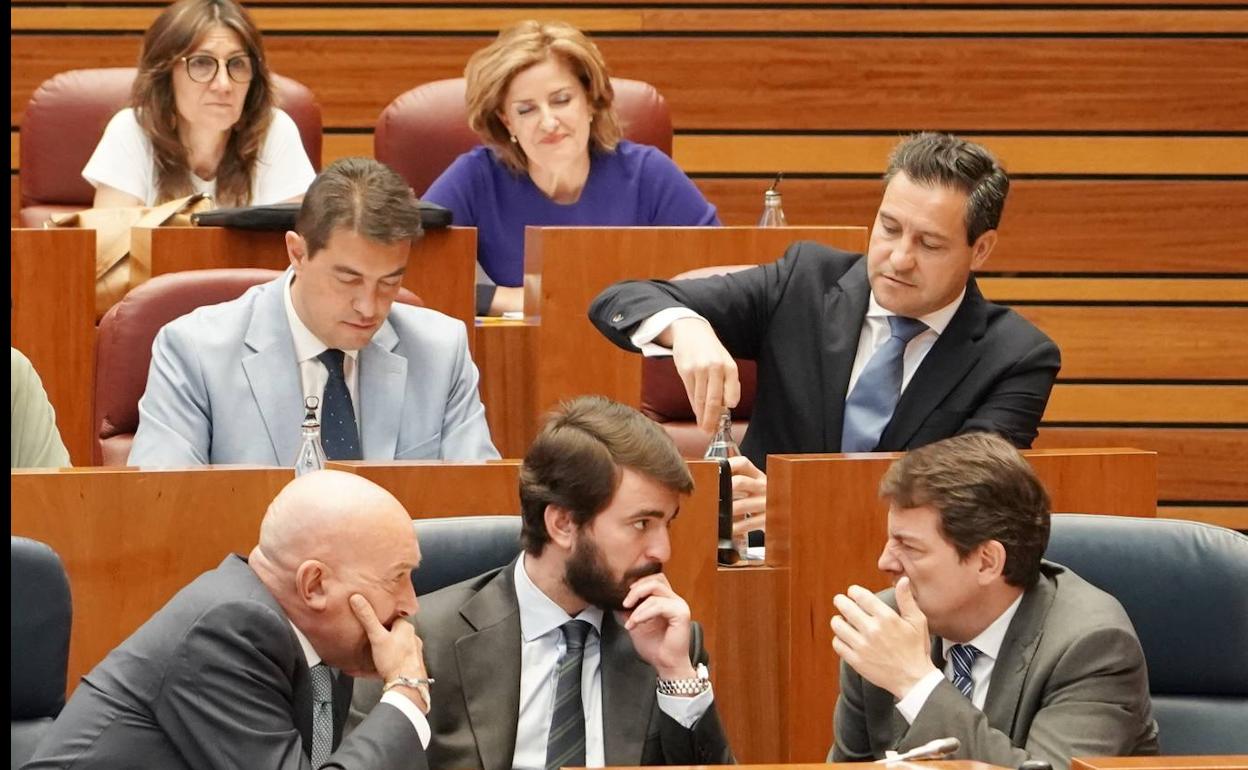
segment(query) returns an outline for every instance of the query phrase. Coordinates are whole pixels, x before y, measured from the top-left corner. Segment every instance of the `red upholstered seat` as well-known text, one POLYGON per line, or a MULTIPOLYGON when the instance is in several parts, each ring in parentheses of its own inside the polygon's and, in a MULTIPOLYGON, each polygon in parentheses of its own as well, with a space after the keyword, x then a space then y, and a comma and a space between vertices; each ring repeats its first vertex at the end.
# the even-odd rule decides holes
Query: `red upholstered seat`
MULTIPOLYGON (((641 411, 662 425, 672 437, 683 457, 698 458, 703 456, 711 437, 697 426, 685 388, 670 357, 646 357, 642 361, 641 411)), ((737 359, 741 391, 738 406, 732 410, 734 436, 739 443, 744 435, 752 410, 756 387, 756 367, 753 361, 737 359)), ((673 276, 673 280, 696 278, 733 272, 749 268, 754 265, 725 265, 694 269, 673 276)))
MULTIPOLYGON (((431 82, 412 89, 395 99, 381 114, 374 132, 374 157, 394 169, 407 180, 417 194, 422 195, 441 173, 461 154, 481 143, 480 138, 469 128, 465 100, 465 79, 456 78, 431 82)), ((671 156, 672 128, 670 116, 665 100, 653 86, 645 82, 612 77, 616 107, 625 137, 631 141, 655 146, 671 156)))
MULTIPOLYGON (((97 440, 93 447, 93 465, 125 465, 139 420, 138 403, 145 390, 155 336, 165 324, 201 306, 224 302, 237 298, 252 286, 274 280, 282 271, 254 268, 235 268, 186 271, 156 276, 132 290, 106 313, 99 324, 95 352, 94 424, 97 430, 97 440)), ((419 306, 424 305, 418 296, 406 289, 401 289, 397 301, 419 306)))
MULTIPOLYGON (((19 187, 21 200, 20 224, 25 227, 40 227, 51 215, 91 207, 95 189, 80 175, 113 115, 129 103, 136 68, 104 68, 67 71, 58 74, 43 83, 28 102, 21 126, 19 187)), ((273 74, 277 104, 290 115, 298 127, 304 147, 315 168, 320 169, 322 134, 321 110, 311 91, 299 81, 273 74)))

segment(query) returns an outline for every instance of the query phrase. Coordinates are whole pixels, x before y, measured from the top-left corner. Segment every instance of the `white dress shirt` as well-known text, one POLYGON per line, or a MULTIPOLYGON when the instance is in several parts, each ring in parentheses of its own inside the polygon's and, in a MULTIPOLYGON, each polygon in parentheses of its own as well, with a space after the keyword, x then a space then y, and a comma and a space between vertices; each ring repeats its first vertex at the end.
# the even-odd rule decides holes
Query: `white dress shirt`
MULTIPOLYGON (((411 723, 417 732, 423 747, 427 748, 431 737, 431 730, 426 717, 412 701, 405 696, 395 692, 386 692, 382 696, 379 702, 389 704, 399 709, 411 723)), ((322 662, 321 656, 317 653, 303 633, 292 623, 288 621, 299 642, 308 665, 309 669, 322 662)))
MULTIPOLYGON (((517 770, 545 770, 547 746, 558 680, 558 662, 566 647, 561 627, 573 618, 536 586, 524 567, 527 555, 517 560, 514 575, 522 635, 520 695, 515 749, 511 766, 517 770)), ((585 714, 586 767, 604 767, 605 762, 601 675, 601 648, 600 637, 604 614, 601 608, 590 606, 575 617, 589 623, 595 630, 587 636, 582 665, 582 703, 585 714)), ((657 694, 659 708, 688 729, 706 712, 712 702, 713 694, 709 690, 691 699, 657 694)))
MULTIPOLYGON (((294 350, 299 367, 302 390, 305 397, 315 396, 321 403, 324 399, 324 389, 329 376, 327 367, 316 357, 329 348, 303 322, 294 307, 290 290, 296 274, 291 270, 284 287, 284 304, 292 334, 294 350)), ((357 351, 344 351, 344 374, 358 426, 359 422, 357 351)), ((319 403, 316 413, 319 422, 321 407, 319 403)))
MULTIPOLYGON (((971 701, 974 706, 982 711, 985 704, 993 669, 999 656, 1004 637, 1023 597, 1021 593, 1003 613, 978 635, 968 642, 980 651, 971 668, 973 687, 971 701)), ((908 723, 912 723, 930 695, 943 678, 952 681, 953 665, 948 652, 954 642, 942 638, 942 653, 946 661, 944 670, 931 672, 912 687, 910 691, 895 706, 908 723)))
MULTIPOLYGON (((908 342, 903 358, 903 375, 901 388, 903 393, 921 363, 950 322, 965 297, 965 288, 950 304, 918 318, 929 328, 908 342)), ((891 335, 888 317, 896 314, 882 307, 871 291, 865 321, 861 329, 858 348, 851 373, 847 395, 852 391, 861 373, 875 352, 887 342, 891 335)), ((663 309, 641 322, 629 340, 646 356, 671 356, 671 349, 652 342, 675 321, 684 318, 702 318, 699 314, 685 307, 663 309)))

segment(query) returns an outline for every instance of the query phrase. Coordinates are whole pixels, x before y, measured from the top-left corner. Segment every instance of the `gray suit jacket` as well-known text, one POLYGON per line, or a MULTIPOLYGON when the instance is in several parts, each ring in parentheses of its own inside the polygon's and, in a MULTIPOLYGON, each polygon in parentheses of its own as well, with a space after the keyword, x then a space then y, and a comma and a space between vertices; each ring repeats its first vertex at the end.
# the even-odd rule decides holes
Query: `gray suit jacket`
MULTIPOLYGON (((196 768, 310 768, 312 721, 311 681, 306 659, 286 615, 243 558, 231 555, 217 568, 198 577, 85 677, 38 748, 28 768, 196 768)), ((340 744, 325 767, 426 769, 425 755, 414 727, 397 708, 382 704, 340 744)), ((335 740, 340 739, 349 704, 352 680, 343 675, 335 687, 335 740)))
MULTIPOLYGON (((285 276, 253 288, 234 301, 199 308, 163 327, 154 341, 146 391, 139 404, 140 422, 129 457, 129 464, 147 467, 172 467, 236 463, 292 466, 299 447, 304 413, 302 387, 284 302, 285 276)), ((478 393, 478 372, 469 354, 464 324, 437 312, 396 303, 368 346, 359 351, 358 401, 356 405, 364 460, 423 459, 477 460, 497 458, 478 393)))
MULTIPOLYGON (((950 735, 962 741, 956 756, 1014 768, 1029 758, 1048 760, 1055 770, 1068 769, 1072 756, 1157 754, 1157 728, 1152 716, 1144 655, 1130 621, 1118 601, 1059 565, 1044 562, 1039 583, 1026 592, 1004 638, 999 657, 994 667, 984 708, 981 712, 947 680, 937 686, 910 726, 896 709, 893 695, 865 681, 847 664, 841 663, 841 692, 835 711, 835 742, 829 755, 829 761, 852 761, 882 758, 886 749, 904 751, 950 735)), ((933 659, 940 668, 944 665, 940 640, 933 639, 933 659)), ((885 599, 894 605, 890 590, 885 599)))
MULTIPOLYGON (((433 735, 428 754, 431 770, 510 770, 517 739, 521 667, 521 626, 514 580, 514 563, 422 597, 418 631, 423 640, 429 676, 436 678, 430 719, 433 735)), ((734 760, 714 704, 689 731, 658 709, 654 669, 636 654, 629 636, 608 611, 603 620, 601 665, 605 762, 609 766, 734 764, 734 760)), ((357 682, 354 704, 365 710, 379 699, 379 687, 373 682, 357 682)), ((699 647, 692 659, 704 663, 706 652, 699 647)))

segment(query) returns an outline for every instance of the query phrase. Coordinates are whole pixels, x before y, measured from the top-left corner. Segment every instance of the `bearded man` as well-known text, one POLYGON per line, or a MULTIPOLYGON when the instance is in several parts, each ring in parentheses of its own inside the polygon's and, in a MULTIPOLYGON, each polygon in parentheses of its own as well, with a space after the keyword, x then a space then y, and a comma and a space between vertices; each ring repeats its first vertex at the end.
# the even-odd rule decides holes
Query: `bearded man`
MULTIPOLYGON (((550 416, 524 458, 520 475, 523 552, 509 565, 421 598, 421 635, 430 676, 437 681, 430 718, 433 735, 428 751, 429 769, 542 770, 564 767, 732 764, 734 760, 716 711, 699 633, 695 633, 687 603, 675 593, 661 569, 671 554, 668 528, 693 480, 673 443, 660 427, 634 409, 592 395, 565 403, 550 416)), ((356 708, 378 698, 376 689, 356 688, 356 708)))

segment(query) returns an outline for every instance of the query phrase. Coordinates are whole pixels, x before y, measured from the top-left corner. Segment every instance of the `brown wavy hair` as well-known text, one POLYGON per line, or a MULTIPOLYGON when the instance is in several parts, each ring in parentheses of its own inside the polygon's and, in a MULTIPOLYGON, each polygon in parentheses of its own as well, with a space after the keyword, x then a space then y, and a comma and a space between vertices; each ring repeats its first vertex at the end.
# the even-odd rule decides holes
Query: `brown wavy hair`
POLYGON ((593 119, 590 134, 590 150, 614 151, 623 134, 613 105, 614 93, 606 63, 596 45, 578 29, 564 22, 540 23, 529 19, 502 31, 494 42, 473 54, 465 69, 467 108, 470 126, 509 168, 522 172, 527 169, 527 158, 518 144, 510 141, 511 135, 498 114, 507 90, 513 78, 522 71, 555 55, 569 67, 585 89, 593 119))
POLYGON ((187 150, 178 135, 172 75, 181 58, 192 52, 213 26, 221 25, 236 33, 252 60, 254 74, 238 122, 234 125, 216 175, 216 201, 223 206, 242 206, 250 203, 253 174, 261 145, 271 123, 275 97, 259 31, 244 8, 232 0, 179 0, 161 13, 145 34, 131 101, 139 125, 152 143, 159 203, 193 193, 187 150))

